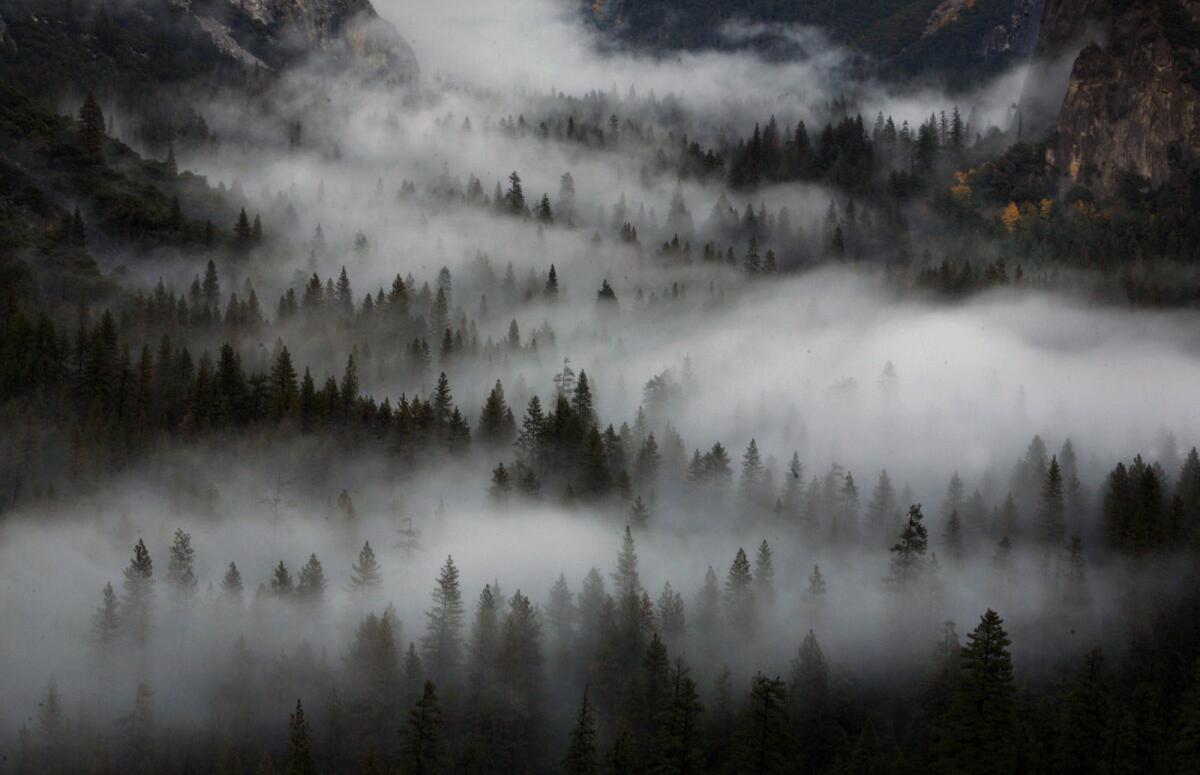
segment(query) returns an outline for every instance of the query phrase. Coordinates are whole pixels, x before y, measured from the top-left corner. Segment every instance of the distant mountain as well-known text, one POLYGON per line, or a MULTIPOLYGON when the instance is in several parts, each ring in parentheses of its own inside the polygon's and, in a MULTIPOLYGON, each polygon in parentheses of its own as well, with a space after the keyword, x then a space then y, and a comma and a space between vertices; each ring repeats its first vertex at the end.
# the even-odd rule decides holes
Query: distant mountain
POLYGON ((378 17, 368 0, 120 0, 0 0, 0 71, 13 75, 17 83, 51 88, 93 80, 116 90, 190 81, 231 67, 269 72, 284 70, 303 62, 361 70, 366 76, 402 82, 415 79, 420 71, 413 51, 390 23, 378 17))
POLYGON ((28 288, 35 282, 64 294, 103 292, 106 283, 92 257, 135 255, 140 250, 204 250, 224 240, 241 207, 253 206, 240 195, 211 188, 203 178, 175 168, 171 148, 216 141, 198 107, 213 99, 238 95, 251 100, 268 90, 279 75, 303 63, 400 84, 418 78, 419 68, 412 50, 391 25, 378 17, 368 0, 0 0, 0 274, 4 287, 28 288), (88 151, 74 115, 88 93, 120 114, 126 140, 165 162, 147 158, 113 137, 88 151))
POLYGON ((880 76, 903 78, 932 73, 956 85, 966 85, 1027 57, 1034 49, 1044 0, 819 0, 786 3, 764 0, 584 0, 581 12, 585 19, 614 40, 634 46, 661 49, 734 48, 752 46, 757 50, 781 56, 798 54, 772 25, 806 25, 822 29, 835 41, 863 55, 867 67, 880 76), (743 34, 730 36, 730 25, 736 25, 743 34), (746 24, 766 27, 746 33, 746 24))

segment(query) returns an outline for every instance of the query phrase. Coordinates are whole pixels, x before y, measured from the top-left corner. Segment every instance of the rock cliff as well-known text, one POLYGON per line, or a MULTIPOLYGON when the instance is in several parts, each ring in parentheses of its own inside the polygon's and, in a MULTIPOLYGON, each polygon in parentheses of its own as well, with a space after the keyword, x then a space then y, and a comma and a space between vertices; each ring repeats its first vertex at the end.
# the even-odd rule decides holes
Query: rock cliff
POLYGON ((1200 156, 1200 0, 1047 0, 1038 52, 1050 58, 1067 46, 1085 44, 1072 65, 1063 102, 1054 122, 1047 148, 1047 161, 1065 186, 1082 185, 1103 193, 1113 193, 1126 172, 1147 179, 1152 186, 1162 185, 1180 155, 1200 156))

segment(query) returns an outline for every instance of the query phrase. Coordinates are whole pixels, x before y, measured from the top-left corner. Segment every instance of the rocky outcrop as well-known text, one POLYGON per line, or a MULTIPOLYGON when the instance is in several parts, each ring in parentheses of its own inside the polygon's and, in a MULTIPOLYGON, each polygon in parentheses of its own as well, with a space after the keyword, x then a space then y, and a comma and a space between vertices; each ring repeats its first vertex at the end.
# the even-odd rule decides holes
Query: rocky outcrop
MULTIPOLYGON (((1045 0, 1012 0, 1001 14, 987 28, 978 39, 978 54, 986 58, 1011 53, 1018 58, 1031 54, 1038 37, 1039 22, 1045 0)), ((976 11, 977 0, 942 0, 933 10, 927 19, 922 35, 923 39, 931 38, 950 27, 966 20, 968 15, 976 11)))
POLYGON ((380 18, 369 0, 226 0, 232 5, 263 25, 281 40, 320 52, 327 57, 357 65, 406 80, 415 79, 420 72, 414 52, 390 23, 380 18))
POLYGON ((1125 173, 1133 173, 1157 187, 1169 177, 1176 154, 1200 156, 1200 0, 1144 0, 1134 3, 1093 0, 1049 0, 1040 50, 1052 55, 1055 47, 1081 35, 1089 40, 1073 63, 1065 94, 1047 145, 1047 161, 1066 187, 1081 185, 1102 193, 1112 193, 1125 173))

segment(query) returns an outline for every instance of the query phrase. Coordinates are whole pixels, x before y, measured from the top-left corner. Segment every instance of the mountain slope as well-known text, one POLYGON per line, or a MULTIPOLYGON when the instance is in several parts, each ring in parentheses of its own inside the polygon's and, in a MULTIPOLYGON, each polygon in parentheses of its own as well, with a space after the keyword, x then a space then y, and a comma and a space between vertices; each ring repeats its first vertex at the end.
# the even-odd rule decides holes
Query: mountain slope
POLYGON ((591 0, 582 3, 582 14, 588 22, 618 40, 636 46, 663 49, 752 46, 756 50, 789 57, 798 53, 770 31, 770 25, 805 25, 822 29, 836 42, 868 57, 877 76, 906 77, 921 73, 932 73, 960 86, 997 71, 1030 55, 1035 43, 1044 0, 814 0, 802 3, 782 3, 771 0, 591 0), (753 34, 732 38, 727 34, 729 25, 767 25, 753 34))

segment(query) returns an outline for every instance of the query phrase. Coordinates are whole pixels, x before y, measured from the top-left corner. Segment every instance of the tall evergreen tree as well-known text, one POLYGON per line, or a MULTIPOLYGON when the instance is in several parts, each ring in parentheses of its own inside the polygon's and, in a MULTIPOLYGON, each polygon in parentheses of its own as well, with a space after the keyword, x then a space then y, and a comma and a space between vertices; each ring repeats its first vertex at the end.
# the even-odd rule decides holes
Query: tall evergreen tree
POLYGON ((735 734, 732 772, 741 773, 761 773, 790 772, 792 765, 787 707, 787 690, 781 678, 769 678, 759 671, 752 679, 751 688, 735 734))
POLYGON ((102 111, 93 94, 89 93, 81 106, 78 119, 80 144, 87 153, 93 156, 99 155, 106 137, 105 119, 102 111))
POLYGON ((1062 473, 1056 456, 1051 459, 1043 482, 1037 512, 1039 536, 1047 545, 1062 545, 1066 531, 1062 473))
POLYGON ((153 584, 153 568, 151 559, 143 541, 140 538, 134 548, 134 554, 129 566, 124 570, 124 596, 121 602, 121 619, 137 644, 144 645, 148 639, 153 606, 154 589, 153 584))
POLYGON ((562 764, 562 771, 567 775, 596 775, 598 771, 596 733, 594 715, 588 699, 588 693, 585 689, 579 713, 571 730, 567 749, 562 764))
POLYGON ((749 561, 743 549, 739 547, 726 579, 724 592, 727 617, 735 632, 740 637, 746 637, 753 628, 756 618, 754 589, 753 585, 754 581, 749 561))
POLYGON ((440 572, 432 594, 433 605, 426 613, 428 623, 426 636, 422 642, 425 662, 432 675, 443 680, 454 676, 460 664, 462 653, 462 635, 464 611, 459 581, 459 571, 449 555, 440 572))
POLYGON ((382 582, 380 565, 377 560, 375 554, 367 540, 360 551, 357 562, 353 564, 350 584, 353 589, 363 590, 378 587, 382 582))
POLYGON ((198 583, 194 571, 194 551, 191 545, 191 538, 189 534, 180 529, 176 529, 172 546, 171 546, 166 578, 174 595, 180 600, 185 600, 194 595, 198 583))
POLYGON ((403 771, 409 775, 431 775, 442 771, 443 746, 442 741, 442 715, 436 692, 435 683, 426 680, 422 695, 410 712, 402 751, 403 771))
POLYGON ((1008 648, 1010 642, 1000 617, 990 609, 983 616, 977 628, 967 636, 967 645, 962 648, 960 679, 951 712, 951 727, 944 744, 943 758, 949 771, 971 774, 1010 773, 1014 771, 1016 751, 1015 687, 1013 682, 1012 663, 1008 648))
POLYGON ((287 775, 315 775, 317 771, 312 751, 311 732, 305 716, 301 701, 298 698, 295 711, 289 715, 288 733, 287 768, 287 775))

